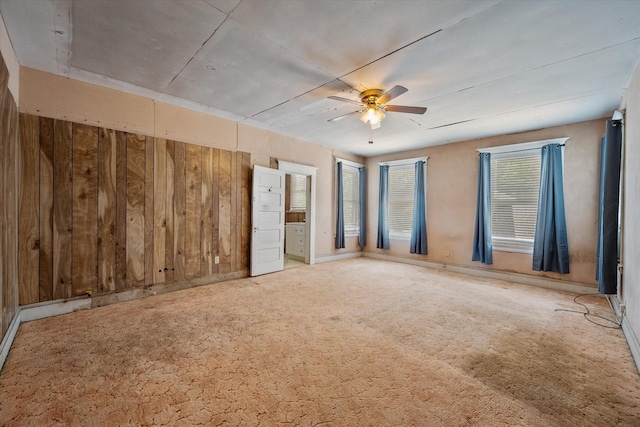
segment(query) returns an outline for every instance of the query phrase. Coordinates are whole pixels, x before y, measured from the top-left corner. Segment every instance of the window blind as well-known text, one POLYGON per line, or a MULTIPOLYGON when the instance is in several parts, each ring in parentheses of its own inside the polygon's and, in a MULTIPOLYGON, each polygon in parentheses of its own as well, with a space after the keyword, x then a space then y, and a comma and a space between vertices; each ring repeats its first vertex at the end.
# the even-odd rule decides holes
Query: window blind
POLYGON ((291 174, 290 193, 290 205, 289 209, 292 211, 304 211, 306 208, 306 176, 304 175, 291 174))
POLYGON ((541 158, 538 150, 537 154, 518 156, 511 155, 507 156, 494 155, 491 159, 491 205, 492 239, 494 248, 518 252, 532 252, 536 223, 538 198, 540 178, 541 158))
POLYGON ((388 220, 389 224, 389 232, 393 234, 410 235, 412 225, 414 193, 415 168, 413 164, 409 165, 389 168, 388 220))
POLYGON ((359 172, 357 168, 347 165, 343 165, 343 203, 345 226, 345 233, 353 233, 359 231, 360 212, 359 205, 359 172))

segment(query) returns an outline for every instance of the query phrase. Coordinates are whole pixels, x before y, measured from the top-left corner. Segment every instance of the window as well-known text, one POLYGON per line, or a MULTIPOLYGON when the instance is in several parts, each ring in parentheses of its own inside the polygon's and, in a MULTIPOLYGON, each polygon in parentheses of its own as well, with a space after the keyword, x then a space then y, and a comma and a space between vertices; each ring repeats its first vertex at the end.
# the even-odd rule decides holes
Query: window
POLYGON ((290 200, 290 204, 289 211, 306 211, 306 185, 307 177, 304 175, 291 174, 290 200))
POLYGON ((415 166, 412 163, 400 166, 390 166, 389 171, 389 196, 388 212, 389 230, 390 234, 406 236, 410 236, 411 232, 413 212, 414 196, 415 166))
POLYGON ((345 234, 349 234, 353 235, 359 233, 360 216, 359 197, 359 171, 357 167, 346 164, 343 160, 342 174, 343 172, 343 205, 345 230, 345 234))
POLYGON ((495 250, 532 253, 536 224, 540 176, 541 155, 539 149, 525 152, 518 152, 491 154, 491 205, 492 243, 495 250))

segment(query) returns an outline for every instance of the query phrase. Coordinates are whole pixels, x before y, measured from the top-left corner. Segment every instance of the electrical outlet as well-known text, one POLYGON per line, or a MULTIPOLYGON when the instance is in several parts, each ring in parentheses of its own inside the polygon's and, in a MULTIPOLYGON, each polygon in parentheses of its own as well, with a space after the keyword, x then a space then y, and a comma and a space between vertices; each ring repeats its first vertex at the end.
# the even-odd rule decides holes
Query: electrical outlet
POLYGON ((215 256, 214 261, 215 264, 219 264, 220 261, 219 256, 215 256))
POLYGON ((448 248, 445 252, 445 256, 448 257, 450 256, 450 251, 448 248))

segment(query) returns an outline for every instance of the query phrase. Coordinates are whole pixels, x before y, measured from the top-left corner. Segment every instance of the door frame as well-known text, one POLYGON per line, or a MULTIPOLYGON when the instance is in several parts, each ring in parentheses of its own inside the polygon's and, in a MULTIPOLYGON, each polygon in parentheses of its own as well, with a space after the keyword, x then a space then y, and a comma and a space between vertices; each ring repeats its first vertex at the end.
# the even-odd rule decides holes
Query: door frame
POLYGON ((307 195, 307 209, 305 217, 305 222, 307 223, 306 230, 305 264, 315 264, 315 239, 316 205, 316 179, 317 167, 299 164, 278 160, 278 169, 283 171, 288 174, 295 174, 307 176, 311 178, 311 191, 307 195))

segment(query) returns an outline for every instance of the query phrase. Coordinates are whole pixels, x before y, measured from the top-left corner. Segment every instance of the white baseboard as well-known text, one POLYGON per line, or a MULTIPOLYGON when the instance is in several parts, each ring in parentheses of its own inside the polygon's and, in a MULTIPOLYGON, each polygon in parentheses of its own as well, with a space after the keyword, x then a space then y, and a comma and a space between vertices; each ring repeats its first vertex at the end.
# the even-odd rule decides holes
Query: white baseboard
POLYGON ((622 318, 621 327, 631 352, 633 358, 639 373, 640 373, 640 342, 637 336, 633 330, 626 316, 622 311, 620 306, 620 302, 617 295, 612 295, 609 299, 616 315, 622 318))
POLYGON ((365 252, 362 256, 378 259, 403 263, 459 273, 479 277, 506 281, 574 293, 579 294, 585 294, 597 292, 597 288, 586 285, 580 283, 564 281, 529 275, 468 267, 414 259, 392 256, 384 254, 369 252, 365 252))
POLYGON ((91 298, 88 296, 83 296, 73 299, 49 301, 21 306, 21 322, 26 322, 74 312, 91 308, 91 298))
POLYGON ((351 252, 333 255, 324 256, 316 257, 315 262, 316 264, 334 261, 346 259, 362 257, 364 253, 360 251, 356 252, 351 252))
POLYGON ((13 318, 5 335, 0 344, 0 370, 1 370, 5 362, 21 322, 21 309, 19 306, 13 318))

